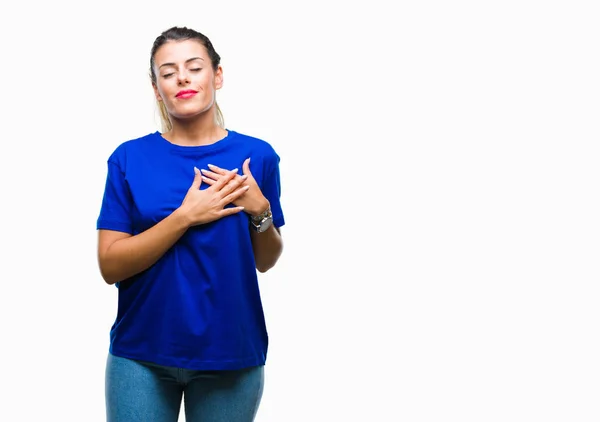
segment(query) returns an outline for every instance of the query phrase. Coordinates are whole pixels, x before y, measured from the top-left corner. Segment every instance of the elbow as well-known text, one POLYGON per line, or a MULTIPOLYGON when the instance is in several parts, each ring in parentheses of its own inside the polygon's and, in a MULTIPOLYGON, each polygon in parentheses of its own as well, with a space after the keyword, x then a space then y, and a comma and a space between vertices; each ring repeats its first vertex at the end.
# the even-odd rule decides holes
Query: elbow
POLYGON ((275 266, 283 252, 283 243, 279 234, 279 228, 275 228, 277 234, 278 234, 273 243, 272 243, 265 248, 259 249, 253 244, 254 251, 255 255, 255 266, 258 272, 265 273, 275 266))
POLYGON ((265 273, 275 266, 278 257, 269 257, 272 259, 265 259, 265 257, 262 258, 264 259, 256 260, 255 264, 257 271, 261 273, 265 273))
POLYGON ((119 276, 112 271, 110 269, 106 262, 105 262, 100 258, 98 263, 99 265, 99 269, 101 277, 102 277, 106 284, 111 285, 113 285, 118 282, 122 281, 119 276))
POLYGON ((102 268, 101 267, 100 272, 101 276, 105 282, 105 283, 109 285, 113 285, 121 280, 107 272, 102 270, 102 268))
POLYGON ((281 256, 281 251, 279 251, 279 253, 273 256, 272 256, 270 260, 266 260, 258 261, 256 263, 256 269, 261 273, 265 273, 274 267, 278 261, 280 256, 281 256))
POLYGON ((263 273, 265 273, 273 267, 275 265, 264 265, 266 264, 259 265, 257 264, 256 268, 258 272, 263 273))
POLYGON ((112 278, 114 279, 103 277, 104 280, 107 285, 114 285, 120 281, 121 280, 116 279, 112 278))

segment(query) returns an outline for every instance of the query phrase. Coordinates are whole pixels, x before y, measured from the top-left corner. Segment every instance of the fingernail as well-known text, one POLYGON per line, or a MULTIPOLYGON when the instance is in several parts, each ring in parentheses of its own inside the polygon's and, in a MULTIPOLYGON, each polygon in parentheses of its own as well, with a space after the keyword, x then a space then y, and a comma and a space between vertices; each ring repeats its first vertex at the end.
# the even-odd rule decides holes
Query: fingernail
POLYGON ((238 170, 238 168, 236 168, 231 171, 233 172, 237 172, 238 170))
POLYGON ((216 167, 212 164, 208 164, 208 167, 216 167))

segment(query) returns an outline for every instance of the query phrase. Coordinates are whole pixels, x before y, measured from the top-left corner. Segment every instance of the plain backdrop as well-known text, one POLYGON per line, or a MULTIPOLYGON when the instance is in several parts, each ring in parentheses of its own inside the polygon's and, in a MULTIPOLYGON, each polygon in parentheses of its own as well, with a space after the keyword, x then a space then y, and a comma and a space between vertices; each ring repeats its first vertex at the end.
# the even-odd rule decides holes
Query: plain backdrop
POLYGON ((265 388, 257 422, 333 422, 341 421, 472 422, 600 421, 599 260, 599 148, 600 77, 598 12, 593 1, 321 1, 295 2, 39 2, 5 3, 0 9, 0 92, 2 96, 0 167, 1 324, 0 421, 104 421, 104 371, 110 328, 116 313, 117 290, 103 282, 97 269, 95 225, 105 182, 107 157, 120 142, 160 129, 148 76, 149 52, 156 35, 173 25, 186 25, 207 34, 222 57, 224 86, 217 96, 228 128, 268 140, 281 157, 282 201, 287 222, 282 231, 286 249, 277 267, 259 277, 270 339, 265 388))

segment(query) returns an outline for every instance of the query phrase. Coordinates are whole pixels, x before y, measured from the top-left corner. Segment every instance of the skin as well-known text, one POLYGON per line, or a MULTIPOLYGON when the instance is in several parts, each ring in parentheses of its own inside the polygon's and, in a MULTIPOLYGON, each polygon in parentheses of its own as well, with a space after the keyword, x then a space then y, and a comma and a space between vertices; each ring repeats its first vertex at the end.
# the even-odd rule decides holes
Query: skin
MULTIPOLYGON (((135 236, 122 232, 107 230, 98 230, 98 259, 101 275, 108 284, 113 284, 146 270, 160 259, 190 227, 214 221, 243 211, 251 215, 259 215, 268 208, 269 204, 252 175, 249 158, 243 162, 243 174, 239 174, 238 169, 229 170, 212 166, 208 169, 194 169, 194 179, 180 206, 170 215, 149 229, 135 236), (199 190, 203 182, 210 185, 207 189, 199 190), (225 208, 231 202, 235 207, 225 208)), ((208 145, 219 141, 227 135, 227 131, 215 124, 215 93, 223 84, 223 71, 221 65, 214 71, 206 49, 200 42, 193 40, 169 42, 159 48, 154 56, 156 81, 152 86, 157 100, 163 102, 170 116, 173 129, 162 134, 168 141, 178 145, 208 145), (189 99, 177 98, 177 92, 189 89, 197 91, 196 95, 189 99)), ((265 272, 272 268, 280 257, 283 246, 280 231, 273 226, 263 233, 257 233, 250 229, 253 250, 258 272, 265 272)))

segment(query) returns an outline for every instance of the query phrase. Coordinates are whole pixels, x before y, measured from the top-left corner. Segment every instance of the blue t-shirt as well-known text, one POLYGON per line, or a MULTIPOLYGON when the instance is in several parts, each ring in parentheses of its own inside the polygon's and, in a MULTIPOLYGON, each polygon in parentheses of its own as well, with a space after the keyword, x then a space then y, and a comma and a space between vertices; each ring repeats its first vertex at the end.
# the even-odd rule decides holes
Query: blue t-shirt
MULTIPOLYGON (((241 212, 207 224, 191 227, 151 268, 118 283, 118 309, 116 319, 110 331, 110 351, 113 355, 169 366, 200 370, 219 370, 236 369, 265 364, 268 338, 261 300, 247 214, 241 212)), ((169 215, 180 206, 194 178, 194 166, 206 170, 210 164, 229 170, 238 168, 241 175, 244 159, 251 157, 250 169, 262 192, 271 204, 274 226, 279 227, 285 224, 280 202, 280 184, 279 157, 270 144, 262 140, 229 130, 226 137, 213 144, 202 146, 180 146, 170 143, 158 132, 124 142, 118 146, 108 159, 108 173, 97 228, 124 232, 135 235, 147 230, 169 215)), ((203 182, 201 190, 210 186, 203 182)))

